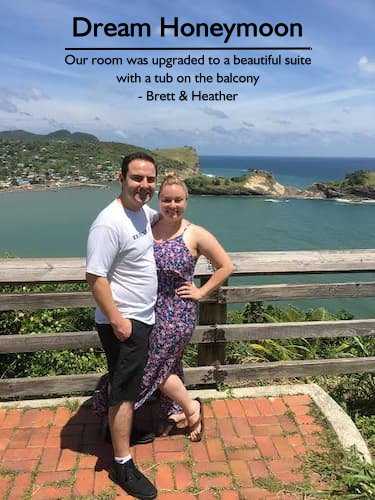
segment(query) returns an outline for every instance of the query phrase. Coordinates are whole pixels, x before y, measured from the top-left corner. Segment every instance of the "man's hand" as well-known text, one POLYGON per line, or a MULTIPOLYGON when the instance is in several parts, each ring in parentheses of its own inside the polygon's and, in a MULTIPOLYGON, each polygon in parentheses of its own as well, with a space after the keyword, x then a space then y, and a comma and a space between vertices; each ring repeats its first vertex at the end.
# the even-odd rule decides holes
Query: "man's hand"
POLYGON ((127 318, 120 318, 116 324, 112 323, 112 325, 114 333, 120 342, 124 342, 125 341, 131 336, 132 332, 132 325, 131 321, 127 318))

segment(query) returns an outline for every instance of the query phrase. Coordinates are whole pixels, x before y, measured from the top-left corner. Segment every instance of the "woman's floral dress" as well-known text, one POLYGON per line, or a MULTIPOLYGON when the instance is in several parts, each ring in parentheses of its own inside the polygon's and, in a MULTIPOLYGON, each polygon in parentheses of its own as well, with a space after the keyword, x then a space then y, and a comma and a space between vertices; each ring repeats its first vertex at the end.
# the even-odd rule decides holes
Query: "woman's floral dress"
MULTIPOLYGON (((135 409, 139 408, 144 402, 152 396, 162 382, 166 380, 170 374, 176 374, 183 380, 182 358, 184 350, 190 339, 196 324, 198 308, 197 302, 190 299, 182 299, 176 294, 176 289, 186 281, 192 282, 196 260, 187 248, 182 234, 175 238, 158 243, 154 242, 154 251, 158 277, 158 294, 155 309, 156 321, 150 337, 149 355, 144 373, 140 398, 135 405, 135 409)), ((174 413, 182 412, 181 407, 161 393, 160 398, 162 414, 166 417, 174 413)))

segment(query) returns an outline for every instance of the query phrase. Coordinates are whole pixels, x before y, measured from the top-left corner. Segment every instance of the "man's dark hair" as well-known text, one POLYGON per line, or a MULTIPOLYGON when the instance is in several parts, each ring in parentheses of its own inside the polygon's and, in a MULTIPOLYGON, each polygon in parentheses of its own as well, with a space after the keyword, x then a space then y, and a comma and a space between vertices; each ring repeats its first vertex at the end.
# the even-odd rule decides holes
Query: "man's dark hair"
POLYGON ((136 159, 147 161, 151 163, 155 166, 156 173, 157 175, 157 165, 153 157, 150 155, 146 153, 142 152, 138 152, 127 155, 123 158, 121 166, 121 172, 124 178, 126 177, 128 171, 128 167, 130 163, 134 160, 138 160, 136 159))

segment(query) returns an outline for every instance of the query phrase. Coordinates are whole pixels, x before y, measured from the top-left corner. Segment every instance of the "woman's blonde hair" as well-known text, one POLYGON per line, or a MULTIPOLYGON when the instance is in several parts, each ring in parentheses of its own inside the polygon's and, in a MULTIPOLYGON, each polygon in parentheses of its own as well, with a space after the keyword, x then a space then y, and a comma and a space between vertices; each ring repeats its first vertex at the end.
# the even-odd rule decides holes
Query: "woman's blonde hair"
POLYGON ((163 179, 159 188, 158 197, 159 199, 160 197, 164 186, 169 185, 178 185, 182 187, 184 191, 186 199, 188 198, 188 190, 186 185, 184 181, 178 177, 176 173, 172 172, 165 174, 165 175, 163 179))

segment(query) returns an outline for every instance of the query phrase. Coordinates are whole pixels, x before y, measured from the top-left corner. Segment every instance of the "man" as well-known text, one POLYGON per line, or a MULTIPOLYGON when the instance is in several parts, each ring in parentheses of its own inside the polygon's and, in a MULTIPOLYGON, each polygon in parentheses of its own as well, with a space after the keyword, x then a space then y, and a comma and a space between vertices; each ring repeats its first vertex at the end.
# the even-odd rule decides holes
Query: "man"
POLYGON ((134 402, 138 399, 148 348, 148 338, 154 322, 154 305, 156 300, 157 284, 156 268, 153 253, 153 243, 150 220, 156 213, 146 205, 155 193, 157 169, 154 159, 150 156, 140 152, 128 156, 123 159, 120 178, 121 186, 121 195, 101 211, 90 228, 88 243, 86 275, 97 305, 95 316, 98 331, 107 360, 111 391, 109 397, 109 411, 108 416, 114 454, 114 463, 109 477, 129 494, 141 499, 152 499, 157 497, 157 490, 149 480, 137 469, 130 455, 130 435, 132 424, 134 402))

